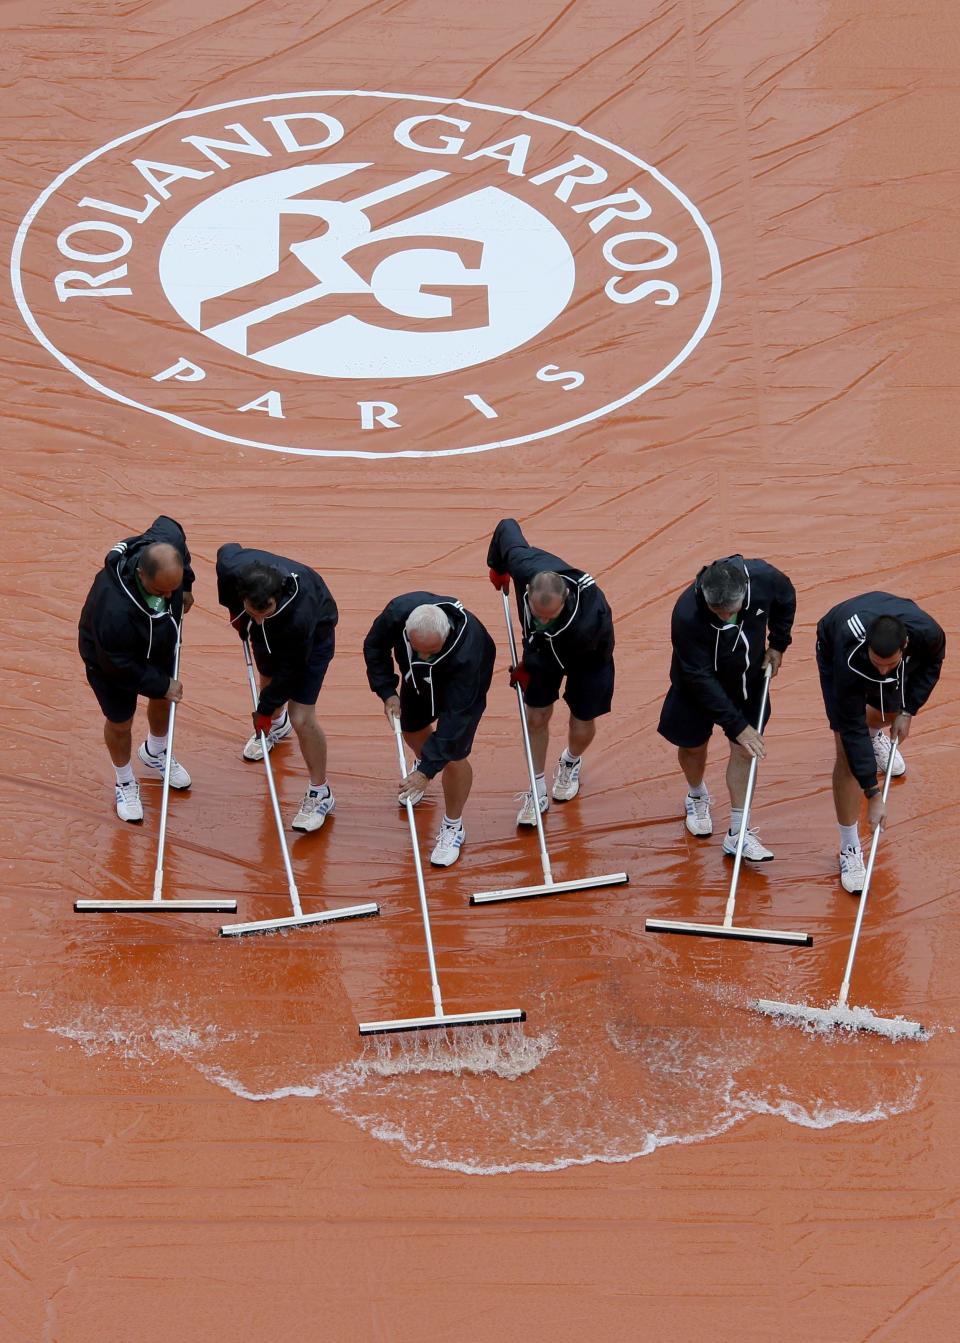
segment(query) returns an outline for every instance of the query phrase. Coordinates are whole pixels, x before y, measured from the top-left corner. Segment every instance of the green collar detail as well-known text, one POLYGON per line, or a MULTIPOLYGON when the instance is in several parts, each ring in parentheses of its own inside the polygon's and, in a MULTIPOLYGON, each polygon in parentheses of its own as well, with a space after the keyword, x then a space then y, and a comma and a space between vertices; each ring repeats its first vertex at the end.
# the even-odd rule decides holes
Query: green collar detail
POLYGON ((140 579, 138 574, 135 574, 137 588, 142 601, 151 612, 155 614, 162 614, 167 608, 167 599, 161 596, 148 593, 144 587, 140 579))

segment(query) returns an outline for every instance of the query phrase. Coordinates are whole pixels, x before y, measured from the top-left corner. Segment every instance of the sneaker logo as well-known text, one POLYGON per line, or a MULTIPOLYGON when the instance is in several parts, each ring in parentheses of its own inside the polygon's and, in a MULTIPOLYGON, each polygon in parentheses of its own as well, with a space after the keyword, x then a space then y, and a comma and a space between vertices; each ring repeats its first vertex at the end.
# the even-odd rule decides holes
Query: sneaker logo
POLYGON ((688 358, 709 328, 720 296, 720 263, 713 235, 696 205, 655 166, 587 130, 532 113, 446 98, 363 90, 299 92, 252 97, 179 113, 123 134, 80 158, 43 191, 20 225, 12 259, 13 291, 33 337, 95 393, 225 444, 314 456, 370 457, 450 455, 525 444, 605 416, 656 386, 688 358), (616 345, 630 352, 612 374, 607 351, 616 345))

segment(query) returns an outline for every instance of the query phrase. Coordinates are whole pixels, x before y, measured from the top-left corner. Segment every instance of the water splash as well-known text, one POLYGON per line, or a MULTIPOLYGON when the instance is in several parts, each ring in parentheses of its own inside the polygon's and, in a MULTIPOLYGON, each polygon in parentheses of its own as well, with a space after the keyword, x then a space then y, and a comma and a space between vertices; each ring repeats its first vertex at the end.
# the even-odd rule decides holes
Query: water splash
POLYGON ((197 1025, 172 1022, 148 1022, 140 1011, 119 1009, 90 1009, 81 1013, 70 1022, 47 1027, 49 1031, 78 1045, 88 1057, 113 1052, 125 1060, 154 1065, 164 1056, 176 1056, 192 1064, 201 1055, 209 1053, 235 1040, 237 1035, 222 1032, 215 1024, 197 1025))
POLYGON ((706 1142, 753 1117, 815 1129, 882 1121, 914 1107, 921 1088, 913 1051, 891 1058, 889 1041, 843 1034, 837 1039, 769 1029, 737 1004, 715 1005, 701 1025, 667 1025, 642 1021, 614 994, 603 1010, 606 1021, 562 1014, 562 1004, 543 1003, 542 1017, 556 1023, 552 1031, 528 1036, 519 1024, 366 1038, 357 1056, 345 1062, 343 1033, 319 1042, 312 1032, 284 1029, 230 1033, 167 1012, 162 1022, 148 1021, 143 1011, 90 1009, 51 1030, 93 1055, 112 1053, 137 1068, 170 1059, 184 1061, 210 1083, 249 1103, 319 1101, 376 1141, 394 1145, 416 1164, 473 1175, 552 1171, 595 1163, 619 1164, 650 1155, 665 1146, 706 1142), (856 1049, 857 1068, 850 1068, 849 1049, 856 1049))
POLYGON ((884 1037, 894 1042, 909 1040, 924 1042, 932 1037, 933 1031, 926 1030, 918 1023, 899 1016, 884 1019, 865 1007, 840 1007, 818 1008, 763 1000, 749 1004, 753 1009, 770 1017, 779 1026, 790 1025, 799 1027, 809 1034, 828 1035, 837 1031, 852 1033, 864 1031, 884 1037))
POLYGON ((551 1037, 544 1035, 533 1038, 526 1036, 521 1023, 508 1023, 496 1025, 477 1025, 452 1029, 407 1032, 365 1037, 362 1061, 374 1072, 384 1077, 434 1072, 454 1075, 492 1073, 503 1079, 516 1080, 536 1068, 552 1046, 551 1037))

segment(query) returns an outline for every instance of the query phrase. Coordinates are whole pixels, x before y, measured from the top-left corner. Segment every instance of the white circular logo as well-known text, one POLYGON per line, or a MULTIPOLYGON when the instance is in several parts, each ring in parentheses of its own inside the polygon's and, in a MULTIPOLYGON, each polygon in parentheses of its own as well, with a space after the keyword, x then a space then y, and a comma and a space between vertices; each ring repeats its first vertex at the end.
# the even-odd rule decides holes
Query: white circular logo
MULTIPOLYGON (((367 164, 346 163, 288 168, 227 187, 194 208, 171 230, 160 256, 160 280, 169 302, 189 325, 237 353, 287 371, 337 378, 425 377, 494 359, 539 334, 564 310, 574 288, 575 262, 563 234, 533 207, 498 187, 484 187, 435 206, 416 207, 399 222, 376 228, 377 192, 362 190, 367 164)), ((403 194, 422 195, 424 174, 395 182, 391 203, 403 194)))
POLYGON ((709 327, 720 293, 720 265, 711 231, 692 202, 662 174, 629 152, 583 130, 528 113, 468 102, 392 93, 322 91, 264 96, 186 112, 118 138, 66 170, 42 194, 20 226, 13 254, 13 291, 35 337, 70 370, 103 395, 225 442, 305 455, 370 457, 447 455, 520 444, 559 433, 609 413, 653 388, 688 357, 709 327))

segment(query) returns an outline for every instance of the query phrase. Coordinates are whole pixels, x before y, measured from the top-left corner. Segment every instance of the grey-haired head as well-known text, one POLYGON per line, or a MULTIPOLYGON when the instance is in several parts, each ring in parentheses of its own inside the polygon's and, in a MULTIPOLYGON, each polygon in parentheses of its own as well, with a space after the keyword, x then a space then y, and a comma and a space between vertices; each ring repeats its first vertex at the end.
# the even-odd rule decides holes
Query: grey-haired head
POLYGON ((743 604, 747 589, 747 580, 742 568, 730 560, 718 560, 705 567, 700 576, 700 590, 707 605, 713 613, 719 616, 728 617, 738 612, 743 604))
POLYGON ((411 611, 405 623, 405 632, 412 648, 421 656, 433 656, 441 650, 449 635, 452 627, 448 616, 439 606, 432 604, 421 604, 411 611))

